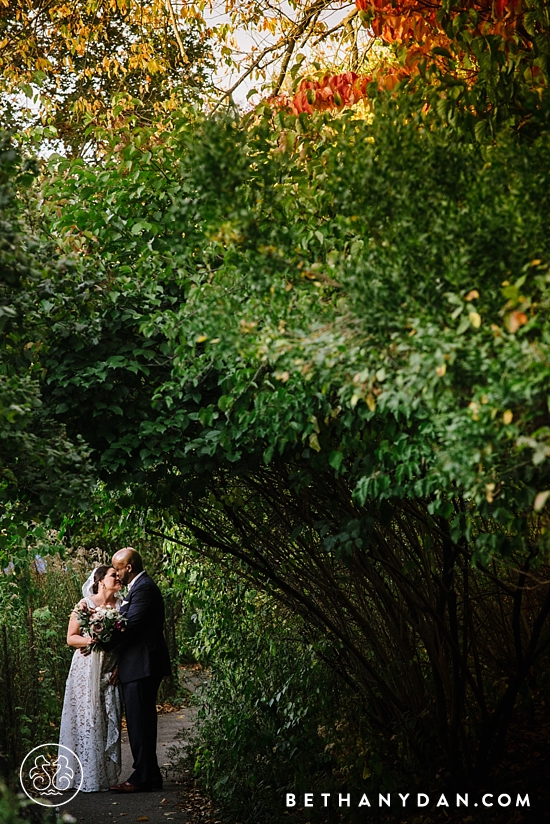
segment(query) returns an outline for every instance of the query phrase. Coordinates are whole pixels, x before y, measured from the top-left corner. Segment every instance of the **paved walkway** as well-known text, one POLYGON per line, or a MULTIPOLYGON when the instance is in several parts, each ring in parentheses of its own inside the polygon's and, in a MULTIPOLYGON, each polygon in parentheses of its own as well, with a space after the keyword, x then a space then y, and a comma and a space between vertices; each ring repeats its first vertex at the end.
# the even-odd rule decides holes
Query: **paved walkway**
MULTIPOLYGON (((157 751, 159 764, 165 778, 163 790, 146 793, 140 793, 125 795, 108 792, 98 793, 79 793, 74 800, 60 808, 61 813, 68 813, 76 819, 77 824, 113 824, 116 820, 128 824, 138 822, 147 822, 157 824, 173 821, 183 824, 187 821, 185 797, 177 778, 169 769, 169 759, 167 752, 175 743, 180 747, 185 739, 177 736, 179 732, 193 728, 195 710, 191 708, 184 708, 178 711, 160 714, 158 718, 158 742, 157 751)), ((120 780, 126 780, 132 771, 132 759, 126 731, 122 736, 122 770, 120 780)), ((200 678, 187 671, 182 673, 183 684, 192 692, 200 685, 200 678)))

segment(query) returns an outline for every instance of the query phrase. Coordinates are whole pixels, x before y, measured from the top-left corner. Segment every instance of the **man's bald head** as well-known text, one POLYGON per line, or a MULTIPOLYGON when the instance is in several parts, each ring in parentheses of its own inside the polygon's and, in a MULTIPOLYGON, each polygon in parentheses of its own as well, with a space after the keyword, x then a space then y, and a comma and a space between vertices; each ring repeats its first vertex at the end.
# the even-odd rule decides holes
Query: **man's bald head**
POLYGON ((113 555, 112 564, 120 579, 121 583, 125 586, 131 582, 143 569, 143 563, 140 555, 133 547, 126 547, 119 550, 113 555))

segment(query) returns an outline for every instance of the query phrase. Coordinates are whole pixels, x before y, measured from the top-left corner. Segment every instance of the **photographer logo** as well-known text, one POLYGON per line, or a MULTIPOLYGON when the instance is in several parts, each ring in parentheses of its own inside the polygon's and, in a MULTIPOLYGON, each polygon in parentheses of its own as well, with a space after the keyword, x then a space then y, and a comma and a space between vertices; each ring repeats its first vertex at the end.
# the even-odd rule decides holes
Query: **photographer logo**
POLYGON ((20 772, 20 783, 27 796, 34 802, 43 806, 60 806, 69 802, 77 795, 82 784, 83 776, 82 764, 76 755, 71 749, 57 743, 48 743, 36 747, 27 754, 21 765, 20 772))

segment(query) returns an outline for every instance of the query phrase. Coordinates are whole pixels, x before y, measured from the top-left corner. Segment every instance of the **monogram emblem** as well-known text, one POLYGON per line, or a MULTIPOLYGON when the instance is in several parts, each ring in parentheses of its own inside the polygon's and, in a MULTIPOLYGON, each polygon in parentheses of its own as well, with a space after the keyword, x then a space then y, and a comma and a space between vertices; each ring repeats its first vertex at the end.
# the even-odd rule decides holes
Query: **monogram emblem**
POLYGON ((73 799, 78 792, 82 784, 83 776, 81 762, 73 751, 62 745, 51 743, 38 746, 28 753, 21 766, 20 773, 21 786, 28 797, 33 801, 43 806, 59 806, 73 799))

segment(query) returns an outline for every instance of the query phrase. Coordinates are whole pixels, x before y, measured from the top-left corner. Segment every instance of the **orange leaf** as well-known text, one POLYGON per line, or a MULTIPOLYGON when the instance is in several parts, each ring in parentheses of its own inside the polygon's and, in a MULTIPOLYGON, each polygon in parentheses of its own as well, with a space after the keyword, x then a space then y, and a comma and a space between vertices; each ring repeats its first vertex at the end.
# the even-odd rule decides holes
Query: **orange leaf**
POLYGON ((511 334, 515 334, 519 328, 523 325, 527 323, 528 319, 526 314, 520 311, 514 311, 509 314, 506 318, 505 323, 507 329, 511 334))

